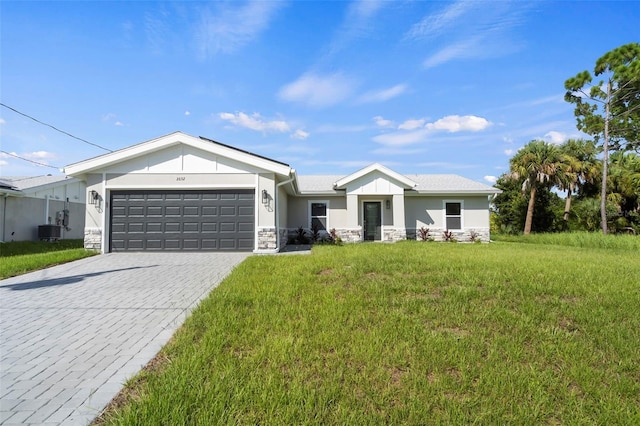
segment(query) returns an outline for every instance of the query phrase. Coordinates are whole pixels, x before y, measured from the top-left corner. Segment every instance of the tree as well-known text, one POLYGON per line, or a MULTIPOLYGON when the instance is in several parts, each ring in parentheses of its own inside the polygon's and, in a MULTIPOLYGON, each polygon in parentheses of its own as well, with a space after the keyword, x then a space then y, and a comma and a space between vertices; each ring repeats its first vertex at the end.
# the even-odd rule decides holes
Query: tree
POLYGON ((608 182, 608 201, 616 206, 615 219, 612 224, 617 228, 621 228, 632 227, 640 225, 640 156, 633 153, 629 153, 615 152, 611 157, 610 178, 608 182))
POLYGON ((557 146, 538 140, 533 140, 519 150, 516 154, 510 161, 510 177, 523 181, 521 187, 523 193, 529 192, 529 197, 524 229, 524 235, 530 234, 532 227, 536 193, 540 187, 550 187, 557 183, 558 175, 563 157, 557 146))
POLYGON ((560 145, 560 150, 564 157, 557 180, 559 189, 566 192, 565 208, 563 218, 565 222, 565 227, 568 226, 569 213, 571 208, 572 196, 574 193, 581 190, 585 184, 594 182, 595 178, 601 173, 601 162, 597 159, 598 149, 594 142, 582 139, 571 139, 560 145))
POLYGON ((596 61, 594 76, 602 76, 606 78, 594 85, 592 75, 586 70, 565 81, 565 100, 574 104, 578 129, 594 137, 597 143, 602 139, 603 149, 603 159, 601 197, 601 224, 603 233, 607 234, 606 199, 609 150, 627 150, 640 149, 640 43, 631 43, 619 47, 607 53, 596 61))

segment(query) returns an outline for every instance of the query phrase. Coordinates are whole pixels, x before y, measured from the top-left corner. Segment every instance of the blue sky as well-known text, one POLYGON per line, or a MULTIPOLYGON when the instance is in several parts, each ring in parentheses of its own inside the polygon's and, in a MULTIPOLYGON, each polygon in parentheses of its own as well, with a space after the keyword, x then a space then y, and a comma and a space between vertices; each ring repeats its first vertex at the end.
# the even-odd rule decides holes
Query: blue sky
MULTIPOLYGON (((1 32, 0 99, 4 104, 93 143, 114 150, 177 131, 203 136, 290 164, 300 174, 347 174, 376 161, 402 173, 456 173, 487 184, 508 169, 508 160, 518 148, 535 138, 559 143, 570 137, 579 137, 571 105, 563 101, 564 80, 585 69, 592 70, 597 58, 617 46, 640 40, 640 7, 637 2, 566 2, 493 1, 445 2, 403 1, 324 2, 294 1, 214 2, 2 1, 0 5, 1 32)), ((0 111, 1 150, 25 158, 59 168, 107 152, 62 134, 3 107, 0 111)), ((36 175, 61 172, 0 154, 0 175, 36 175)))

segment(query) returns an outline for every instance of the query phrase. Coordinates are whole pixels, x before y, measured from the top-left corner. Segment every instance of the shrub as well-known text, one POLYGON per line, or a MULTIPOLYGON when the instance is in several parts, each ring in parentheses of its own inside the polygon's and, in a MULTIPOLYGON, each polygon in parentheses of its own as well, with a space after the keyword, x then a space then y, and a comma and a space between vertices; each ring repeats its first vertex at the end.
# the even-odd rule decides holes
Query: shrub
POLYGON ((429 228, 421 227, 418 231, 418 235, 421 241, 429 241, 430 239, 430 237, 429 228))

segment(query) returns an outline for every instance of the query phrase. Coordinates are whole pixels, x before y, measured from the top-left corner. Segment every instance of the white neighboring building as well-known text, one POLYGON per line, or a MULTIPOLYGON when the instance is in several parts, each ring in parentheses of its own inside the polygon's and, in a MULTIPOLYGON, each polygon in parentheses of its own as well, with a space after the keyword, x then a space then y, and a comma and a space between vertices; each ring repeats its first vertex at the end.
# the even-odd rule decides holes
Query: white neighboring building
POLYGON ((61 239, 81 239, 84 235, 86 192, 86 186, 84 182, 78 179, 65 176, 44 175, 24 177, 6 176, 0 177, 0 240, 5 242, 14 241, 33 241, 38 240, 38 226, 43 225, 61 225, 61 239))

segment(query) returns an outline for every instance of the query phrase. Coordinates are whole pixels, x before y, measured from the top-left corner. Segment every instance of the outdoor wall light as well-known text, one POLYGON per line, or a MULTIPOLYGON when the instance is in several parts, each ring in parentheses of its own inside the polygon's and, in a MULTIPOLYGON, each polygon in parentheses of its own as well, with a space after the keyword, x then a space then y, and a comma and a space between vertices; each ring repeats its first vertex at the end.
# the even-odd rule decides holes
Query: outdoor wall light
POLYGON ((387 199, 385 203, 386 207, 386 209, 390 209, 390 200, 387 199))
POLYGON ((263 189, 262 192, 262 204, 267 205, 269 202, 269 197, 268 193, 266 189, 263 189))
POLYGON ((96 204, 99 199, 99 194, 95 190, 91 190, 89 193, 89 204, 94 205, 96 204))

